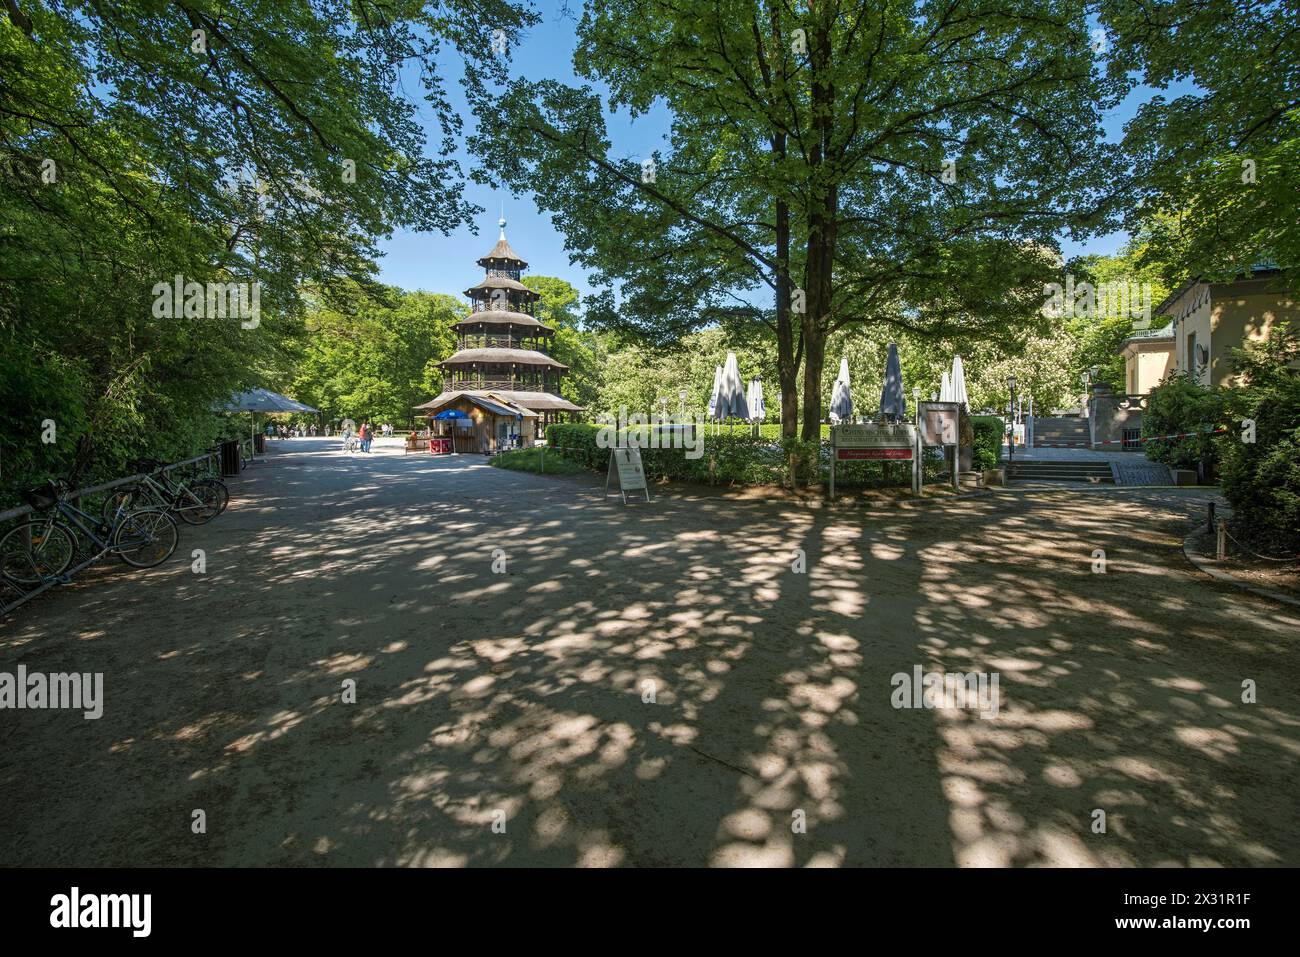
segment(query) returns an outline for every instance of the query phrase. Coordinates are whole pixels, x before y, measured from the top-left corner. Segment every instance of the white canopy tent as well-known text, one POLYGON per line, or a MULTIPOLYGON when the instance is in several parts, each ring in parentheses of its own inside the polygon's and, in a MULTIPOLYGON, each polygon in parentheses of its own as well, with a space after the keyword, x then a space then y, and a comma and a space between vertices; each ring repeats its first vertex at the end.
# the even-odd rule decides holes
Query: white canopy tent
POLYGON ((255 436, 256 432, 255 417, 257 412, 272 413, 294 412, 319 413, 319 410, 282 395, 263 388, 253 388, 236 394, 220 407, 224 411, 252 413, 250 427, 250 441, 255 452, 256 446, 255 436))

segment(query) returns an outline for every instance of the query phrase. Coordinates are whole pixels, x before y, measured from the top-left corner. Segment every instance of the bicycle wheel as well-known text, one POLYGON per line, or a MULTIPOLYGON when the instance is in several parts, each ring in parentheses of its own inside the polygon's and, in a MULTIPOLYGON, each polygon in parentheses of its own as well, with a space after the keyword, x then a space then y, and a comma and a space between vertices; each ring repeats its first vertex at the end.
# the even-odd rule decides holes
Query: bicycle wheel
POLYGON ((9 581, 21 585, 39 585, 46 579, 60 575, 71 565, 75 555, 75 544, 71 534, 63 527, 48 519, 30 521, 14 527, 0 541, 0 574, 9 581))
POLYGON ((175 520, 166 512, 160 509, 147 508, 133 511, 126 514, 113 532, 112 548, 127 564, 140 568, 150 568, 162 563, 175 551, 180 536, 175 520))
POLYGON ((202 478, 194 481, 191 485, 192 488, 201 485, 211 487, 219 497, 219 501, 220 505, 218 514, 225 511, 228 506, 229 500, 229 491, 227 486, 219 480, 214 478, 202 478))
POLYGON ((121 514, 140 506, 138 489, 131 487, 110 492, 105 500, 102 512, 102 518, 105 525, 111 528, 117 521, 121 514))
POLYGON ((172 511, 185 522, 192 525, 203 525, 220 513, 222 509, 221 496, 218 490, 209 485, 198 483, 180 486, 173 503, 172 511))

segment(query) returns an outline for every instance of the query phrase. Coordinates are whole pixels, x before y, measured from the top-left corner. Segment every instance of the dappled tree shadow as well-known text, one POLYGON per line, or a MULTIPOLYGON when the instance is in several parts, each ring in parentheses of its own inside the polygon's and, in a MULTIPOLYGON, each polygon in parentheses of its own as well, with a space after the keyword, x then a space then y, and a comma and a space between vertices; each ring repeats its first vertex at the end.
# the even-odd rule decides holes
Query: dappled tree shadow
POLYGON ((954 501, 837 509, 740 498, 705 489, 664 489, 650 506, 602 502, 599 483, 499 471, 477 457, 345 457, 306 440, 235 479, 231 511, 209 526, 187 531, 176 559, 155 573, 110 576, 43 598, 0 630, 0 667, 105 672, 106 714, 98 722, 59 712, 9 712, 3 727, 0 791, 25 813, 0 820, 3 864, 694 865, 1237 865, 1297 863, 1294 801, 1300 715, 1290 657, 1300 621, 1269 604, 1185 572, 1176 548, 1198 493, 1004 493, 954 501), (894 710, 889 678, 912 669, 998 672, 1002 710, 993 721, 964 710, 894 710), (1241 680, 1259 682, 1260 704, 1241 704, 1241 680), (207 573, 189 571, 190 549, 206 549, 207 573), (208 834, 190 834, 194 808, 206 810, 208 834), (357 704, 341 703, 343 680, 355 679, 357 704), (1105 549, 1107 573, 1092 573, 1092 550, 1105 549), (1106 834, 1091 831, 1093 810, 1107 812, 1106 834), (791 570, 796 548, 805 553, 806 573, 791 570))

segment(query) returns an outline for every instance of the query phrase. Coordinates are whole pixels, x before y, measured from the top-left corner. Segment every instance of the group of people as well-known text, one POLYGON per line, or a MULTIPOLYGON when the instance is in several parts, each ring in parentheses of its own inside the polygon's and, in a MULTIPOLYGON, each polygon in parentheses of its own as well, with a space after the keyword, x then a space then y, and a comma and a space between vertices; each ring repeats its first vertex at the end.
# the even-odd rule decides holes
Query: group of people
MULTIPOLYGON (((364 422, 358 430, 355 436, 355 440, 349 423, 345 424, 342 434, 344 451, 350 451, 357 449, 366 453, 370 452, 374 436, 374 426, 368 422, 364 422)), ((386 425, 381 428, 382 434, 391 435, 391 426, 386 425)))
POLYGON ((337 429, 331 426, 318 427, 314 424, 300 424, 268 423, 265 428, 265 437, 283 439, 321 436, 331 437, 337 434, 343 438, 343 450, 369 452, 377 431, 380 436, 389 437, 394 436, 394 427, 389 423, 376 426, 366 420, 358 429, 351 419, 345 419, 341 427, 337 429))
MULTIPOLYGON (((265 437, 283 439, 321 436, 328 437, 338 434, 344 439, 345 449, 349 439, 355 436, 361 451, 369 452, 377 427, 366 421, 354 434, 352 420, 346 420, 342 428, 337 430, 330 426, 319 428, 314 424, 303 425, 299 424, 268 423, 265 428, 265 437)), ((394 427, 388 422, 378 426, 378 432, 381 436, 390 437, 394 434, 394 427)))
POLYGON ((267 438, 278 438, 283 439, 307 437, 315 437, 318 433, 316 425, 312 424, 307 426, 297 425, 267 424, 265 431, 267 438))

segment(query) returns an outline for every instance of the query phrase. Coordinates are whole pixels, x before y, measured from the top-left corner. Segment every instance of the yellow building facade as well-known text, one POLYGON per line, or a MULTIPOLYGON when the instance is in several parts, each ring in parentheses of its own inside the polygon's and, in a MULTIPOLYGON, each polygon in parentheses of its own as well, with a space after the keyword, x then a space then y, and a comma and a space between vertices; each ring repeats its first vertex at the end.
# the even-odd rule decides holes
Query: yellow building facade
POLYGON ((1278 289, 1278 270, 1256 270, 1251 278, 1222 283, 1196 280, 1187 283, 1170 295, 1154 312, 1167 323, 1157 331, 1137 333, 1120 344, 1125 361, 1125 391, 1131 395, 1146 395, 1172 372, 1184 373, 1207 388, 1227 388, 1240 385, 1232 369, 1232 350, 1266 339, 1277 324, 1287 319, 1300 326, 1300 301, 1278 289))

